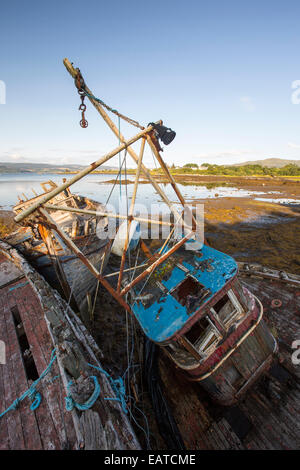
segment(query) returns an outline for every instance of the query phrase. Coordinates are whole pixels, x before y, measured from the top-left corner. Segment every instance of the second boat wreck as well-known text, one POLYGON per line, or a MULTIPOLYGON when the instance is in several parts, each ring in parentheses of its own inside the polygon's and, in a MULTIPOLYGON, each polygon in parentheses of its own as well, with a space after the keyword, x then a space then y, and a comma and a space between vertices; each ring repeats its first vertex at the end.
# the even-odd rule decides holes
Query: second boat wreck
MULTIPOLYGON (((96 289, 97 280, 86 267, 68 247, 61 238, 58 233, 52 230, 51 224, 40 223, 38 212, 32 217, 24 222, 19 229, 7 236, 5 240, 20 251, 28 260, 47 280, 51 286, 59 290, 71 304, 75 311, 80 311, 84 318, 88 320, 92 307, 92 296, 96 289)), ((106 234, 107 226, 107 218, 100 215, 106 210, 101 203, 74 194, 67 188, 49 201, 49 205, 54 204, 66 209, 71 208, 94 211, 96 215, 85 213, 76 214, 62 210, 50 212, 54 222, 59 225, 82 252, 89 261, 102 272, 106 265, 110 254, 110 242, 106 234)), ((29 198, 24 194, 22 200, 19 196, 19 203, 13 207, 15 214, 19 214, 59 186, 51 180, 41 183, 42 194, 35 193, 34 198, 29 198)))
POLYGON ((0 340, 5 346, 5 358, 0 367, 0 450, 100 450, 139 450, 140 445, 131 426, 122 385, 121 379, 113 379, 101 366, 102 352, 78 317, 67 303, 15 249, 6 243, 0 241, 0 289, 1 293, 0 312, 0 340))

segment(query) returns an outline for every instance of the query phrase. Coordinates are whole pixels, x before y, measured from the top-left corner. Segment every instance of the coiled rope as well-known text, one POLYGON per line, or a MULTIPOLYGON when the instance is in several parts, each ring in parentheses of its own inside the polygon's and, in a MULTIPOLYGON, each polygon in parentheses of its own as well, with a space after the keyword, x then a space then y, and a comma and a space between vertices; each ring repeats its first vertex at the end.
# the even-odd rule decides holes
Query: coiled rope
MULTIPOLYGON (((120 402, 124 413, 128 413, 126 402, 126 393, 124 383, 122 378, 113 379, 110 374, 100 367, 89 364, 87 365, 97 370, 105 375, 108 379, 116 396, 117 397, 104 397, 104 400, 116 401, 120 402)), ((79 411, 84 411, 92 407, 95 403, 101 393, 100 385, 96 376, 90 376, 89 378, 93 380, 95 387, 93 393, 89 399, 85 403, 81 404, 75 401, 71 395, 70 390, 70 386, 72 385, 72 381, 69 382, 68 387, 69 393, 67 397, 65 397, 65 404, 67 411, 71 411, 75 406, 79 411)))
POLYGON ((80 404, 75 401, 72 397, 70 391, 70 386, 71 386, 73 382, 71 381, 69 382, 67 388, 68 386, 69 393, 67 397, 65 397, 65 402, 66 410, 68 411, 72 411, 74 407, 81 411, 85 411, 92 407, 95 403, 99 396, 101 392, 100 385, 98 381, 96 376, 90 376, 90 379, 93 379, 95 386, 94 391, 90 398, 83 404, 80 404))
POLYGON ((102 373, 107 377, 116 396, 117 397, 105 397, 104 400, 116 401, 120 402, 123 410, 126 415, 128 412, 126 402, 126 392, 124 383, 122 377, 116 378, 118 379, 113 379, 110 374, 103 369, 97 366, 91 365, 93 364, 87 364, 91 367, 97 370, 102 373))

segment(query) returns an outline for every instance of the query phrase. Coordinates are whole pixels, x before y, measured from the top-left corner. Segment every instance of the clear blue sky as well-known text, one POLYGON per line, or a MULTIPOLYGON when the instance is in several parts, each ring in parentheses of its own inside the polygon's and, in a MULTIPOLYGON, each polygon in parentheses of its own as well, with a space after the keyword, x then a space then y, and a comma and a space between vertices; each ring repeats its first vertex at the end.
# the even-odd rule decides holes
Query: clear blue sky
MULTIPOLYGON (((12 0, 1 4, 0 31, 0 79, 6 83, 6 104, 0 104, 0 161, 22 161, 62 163, 88 163, 116 145, 116 140, 89 103, 87 113, 89 128, 84 130, 79 127, 79 99, 72 81, 61 61, 66 56, 80 68, 88 85, 97 96, 119 110, 144 124, 160 118, 177 132, 176 138, 164 152, 166 163, 207 162, 223 164, 269 157, 300 158, 300 105, 291 104, 292 82, 300 79, 300 24, 300 1, 204 1, 198 0, 124 1, 78 0, 22 1, 12 0)), ((129 137, 135 133, 135 129, 122 125, 122 130, 129 137)), ((153 167, 153 160, 147 155, 147 163, 153 167)))

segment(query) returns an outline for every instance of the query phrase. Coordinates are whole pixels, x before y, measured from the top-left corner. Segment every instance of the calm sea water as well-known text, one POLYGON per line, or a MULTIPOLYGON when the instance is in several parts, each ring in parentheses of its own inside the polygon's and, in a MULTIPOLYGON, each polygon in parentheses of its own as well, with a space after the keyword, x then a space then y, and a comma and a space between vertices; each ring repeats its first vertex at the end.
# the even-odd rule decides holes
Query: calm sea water
MULTIPOLYGON (((0 174, 0 205, 2 209, 11 209, 18 201, 18 195, 23 198, 22 192, 29 198, 34 197, 33 189, 40 195, 43 191, 39 183, 51 180, 59 184, 62 183, 63 175, 52 174, 16 173, 18 174, 0 174)), ((107 182, 115 179, 117 175, 108 175, 92 174, 71 186, 71 192, 85 196, 102 203, 106 202, 114 184, 107 182)), ((210 190, 204 186, 188 185, 177 184, 188 203, 196 199, 202 199, 218 197, 245 197, 264 193, 243 190, 232 187, 216 187, 210 190)), ((136 202, 145 206, 149 209, 152 204, 164 205, 160 197, 155 191, 151 184, 140 184, 138 189, 136 202)), ((126 185, 119 186, 118 181, 108 202, 117 207, 120 191, 122 196, 126 196, 126 185)), ((172 202, 177 202, 176 196, 170 184, 159 184, 172 202)), ((129 184, 127 187, 127 196, 131 198, 134 184, 129 184)), ((134 182, 134 175, 128 175, 127 179, 134 182)), ((70 175, 67 179, 71 178, 74 175, 70 175)))

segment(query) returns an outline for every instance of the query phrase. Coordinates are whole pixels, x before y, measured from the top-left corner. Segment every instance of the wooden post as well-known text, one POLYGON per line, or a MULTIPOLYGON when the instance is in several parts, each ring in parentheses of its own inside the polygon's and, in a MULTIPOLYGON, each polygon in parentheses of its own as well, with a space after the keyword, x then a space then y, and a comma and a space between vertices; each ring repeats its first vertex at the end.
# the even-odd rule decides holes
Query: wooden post
POLYGON ((117 292, 120 293, 121 282, 122 280, 125 261, 127 249, 128 248, 129 236, 132 219, 138 186, 141 168, 145 145, 145 138, 142 139, 137 171, 135 179, 133 192, 130 209, 129 210, 129 216, 127 224, 127 228, 126 237, 124 244, 124 249, 122 255, 120 267, 120 271, 118 281, 117 288, 117 292))
POLYGON ((49 204, 46 204, 42 206, 47 209, 61 211, 65 211, 75 213, 80 213, 88 215, 92 215, 96 216, 116 218, 123 219, 125 220, 130 218, 130 219, 138 221, 142 223, 148 223, 146 224, 152 223, 157 225, 161 225, 173 227, 174 225, 173 223, 152 219, 147 219, 139 217, 132 216, 130 217, 126 215, 116 214, 90 210, 75 208, 68 207, 49 204))
POLYGON ((118 302, 123 307, 130 313, 132 312, 129 306, 119 294, 113 289, 109 283, 97 270, 89 261, 75 244, 68 236, 56 223, 44 208, 40 208, 39 211, 40 212, 51 229, 54 229, 61 238, 70 249, 87 267, 91 272, 101 283, 118 302))
POLYGON ((56 273, 56 275, 60 283, 66 298, 69 298, 73 308, 78 309, 77 304, 73 295, 70 297, 71 291, 64 272, 63 267, 61 264, 54 245, 53 241, 49 232, 45 226, 41 224, 38 225, 38 230, 42 239, 43 240, 48 251, 49 257, 56 273))
POLYGON ((175 228, 175 225, 170 232, 167 238, 164 243, 160 249, 158 253, 161 254, 167 244, 171 238, 174 232, 175 228))
MULTIPOLYGON (((180 220, 181 216, 176 209, 169 200, 158 184, 155 180, 151 175, 147 168, 142 164, 141 166, 141 170, 146 178, 150 181, 154 188, 168 206, 175 216, 176 219, 180 220)), ((119 130, 113 122, 109 117, 101 105, 97 101, 92 98, 88 97, 90 101, 117 137, 121 142, 125 142, 125 138, 119 131, 119 130)), ((70 75, 75 79, 77 75, 77 71, 66 57, 63 62, 70 75)), ((132 148, 128 144, 127 151, 137 164, 139 159, 137 155, 132 148)), ((85 89, 90 95, 94 95, 89 88, 85 84, 85 89)))
POLYGON ((193 234, 193 232, 191 231, 169 250, 159 258, 152 264, 142 273, 138 276, 121 291, 121 295, 123 296, 124 295, 133 287, 145 277, 149 274, 172 254, 180 248, 193 234))
POLYGON ((46 194, 33 204, 29 207, 17 215, 14 219, 17 222, 19 222, 32 213, 38 208, 56 196, 70 186, 81 179, 117 154, 125 149, 130 145, 138 140, 150 131, 152 130, 152 126, 149 126, 138 134, 127 141, 120 145, 112 151, 107 154, 78 173, 73 177, 69 180, 54 189, 46 194))
MULTIPOLYGON (((156 147, 153 142, 150 135, 148 133, 147 138, 147 140, 150 147, 168 179, 174 190, 183 207, 188 207, 186 204, 185 200, 180 191, 177 185, 175 180, 169 170, 156 147)), ((193 230, 195 230, 197 223, 195 218, 191 210, 191 214, 193 226, 193 230)))

